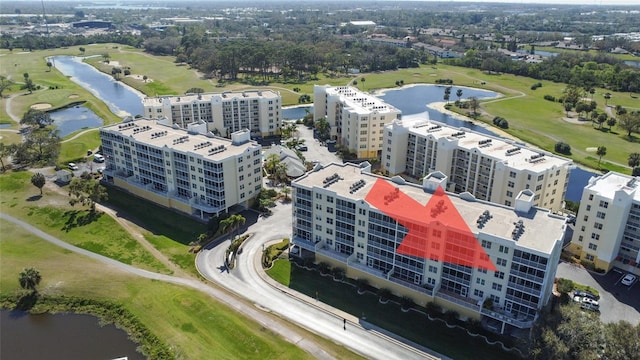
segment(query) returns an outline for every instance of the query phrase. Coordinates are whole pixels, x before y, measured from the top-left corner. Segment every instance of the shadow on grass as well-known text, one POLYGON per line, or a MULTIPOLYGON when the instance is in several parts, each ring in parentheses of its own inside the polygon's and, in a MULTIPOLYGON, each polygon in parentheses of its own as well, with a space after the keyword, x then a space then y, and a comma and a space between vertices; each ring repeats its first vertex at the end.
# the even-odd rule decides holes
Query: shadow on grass
POLYGON ((68 232, 73 229, 79 227, 87 225, 98 220, 104 213, 88 210, 74 210, 70 211, 66 211, 63 215, 67 220, 61 230, 68 232))
POLYGON ((42 195, 33 195, 35 196, 31 196, 25 200, 28 202, 32 202, 40 200, 42 197, 42 195))
POLYGON ((17 299, 16 306, 16 310, 25 311, 29 311, 37 303, 39 296, 38 292, 33 291, 29 291, 24 293, 17 299))
POLYGON ((361 321, 361 325, 365 328, 370 328, 371 324, 396 334, 416 343, 455 359, 520 359, 517 355, 505 352, 497 346, 490 346, 478 338, 470 337, 465 330, 447 327, 442 321, 430 321, 427 316, 414 311, 402 312, 399 304, 392 302, 385 304, 380 303, 377 296, 371 293, 358 294, 356 287, 340 282, 334 281, 332 276, 323 277, 317 271, 308 271, 292 264, 290 272, 290 288, 305 294, 366 321, 361 321))

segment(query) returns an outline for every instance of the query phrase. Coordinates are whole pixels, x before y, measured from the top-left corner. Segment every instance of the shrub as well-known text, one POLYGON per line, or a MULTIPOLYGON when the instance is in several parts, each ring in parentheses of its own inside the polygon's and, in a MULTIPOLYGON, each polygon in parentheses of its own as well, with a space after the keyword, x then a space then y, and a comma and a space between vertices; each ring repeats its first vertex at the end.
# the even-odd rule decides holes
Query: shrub
POLYGON ((559 142, 555 144, 555 151, 562 154, 570 155, 571 153, 571 146, 568 144, 563 142, 559 142))
POLYGON ((444 314, 444 318, 448 323, 450 322, 454 322, 459 319, 459 313, 453 310, 447 310, 444 314))
POLYGON ((438 79, 435 81, 437 85, 438 84, 453 84, 453 81, 454 80, 445 78, 446 79, 438 79))
POLYGON ((531 90, 535 90, 540 87, 542 87, 542 85, 539 81, 538 83, 536 83, 531 86, 531 90))
POLYGON ((574 281, 568 280, 570 279, 559 278, 556 285, 557 289, 558 292, 562 294, 570 292, 574 287, 575 286, 573 282, 574 281))
POLYGON ((129 69, 125 69, 124 71, 124 75, 127 76, 131 75, 131 71, 129 69))
POLYGON ((548 101, 555 102, 558 100, 553 96, 551 95, 544 95, 544 99, 548 101))
POLYGON ((318 264, 318 268, 321 274, 325 274, 329 273, 329 272, 331 268, 329 264, 325 262, 321 262, 318 264))
POLYGON ((391 293, 392 294, 390 290, 386 288, 380 288, 378 291, 377 295, 379 296, 380 300, 387 300, 391 297, 391 293))
POLYGON ((369 285, 369 281, 365 278, 360 278, 356 280, 357 289, 361 291, 363 291, 367 289, 369 285))
POLYGON ((346 273, 344 269, 339 267, 336 267, 332 269, 332 272, 335 279, 343 279, 346 273))
POLYGON ((430 314, 434 315, 438 315, 442 313, 442 309, 439 305, 434 302, 430 302, 426 304, 426 309, 430 314))
POLYGON ((403 296, 401 299, 401 308, 407 310, 414 306, 414 302, 412 298, 408 296, 403 296))
POLYGON ((508 129, 509 125, 507 120, 501 117, 498 116, 493 119, 493 124, 499 127, 504 129, 508 129))

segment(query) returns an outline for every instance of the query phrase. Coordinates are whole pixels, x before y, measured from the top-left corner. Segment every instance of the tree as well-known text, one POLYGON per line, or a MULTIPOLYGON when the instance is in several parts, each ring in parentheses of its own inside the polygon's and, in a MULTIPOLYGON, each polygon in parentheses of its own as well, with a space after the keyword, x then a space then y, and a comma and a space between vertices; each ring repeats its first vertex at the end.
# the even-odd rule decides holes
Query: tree
POLYGON ((330 135, 331 128, 329 123, 325 117, 322 118, 317 120, 315 124, 315 128, 318 138, 322 141, 329 139, 330 135))
POLYGON ((275 169, 280 162, 280 157, 276 154, 273 153, 269 155, 268 156, 265 162, 264 168, 267 173, 271 176, 275 170, 275 169))
POLYGON ((582 98, 583 96, 583 90, 580 88, 574 85, 569 85, 564 91, 565 96, 564 94, 563 101, 565 103, 569 103, 575 106, 582 98))
POLYGON ((0 163, 1 167, 0 171, 4 172, 5 169, 4 160, 3 158, 9 156, 13 153, 15 146, 8 145, 4 145, 6 144, 0 142, 0 163))
POLYGON ((605 93, 603 96, 605 100, 605 107, 607 107, 608 100, 611 99, 611 94, 609 93, 605 93))
POLYGON ((95 206, 97 202, 103 201, 108 199, 108 195, 105 187, 101 185, 98 181, 91 178, 88 179, 84 178, 73 178, 69 186, 69 195, 71 198, 69 202, 72 207, 77 203, 89 206, 92 213, 95 212, 95 206))
POLYGON ((607 114, 606 113, 602 113, 598 115, 597 121, 599 124, 600 129, 602 129, 603 125, 606 121, 608 118, 607 114))
POLYGON ((105 63, 109 63, 110 55, 107 53, 103 53, 102 56, 103 60, 105 63))
POLYGON ((9 90, 13 84, 13 82, 8 79, 4 76, 0 76, 0 98, 4 97, 3 96, 3 92, 6 90, 9 90))
POLYGON ((609 130, 611 130, 613 126, 615 126, 617 122, 616 118, 612 117, 609 117, 606 122, 609 127, 609 130))
POLYGON ((640 153, 636 153, 631 153, 628 158, 628 165, 633 168, 640 166, 640 153))
MULTIPOLYGON (((204 89, 200 88, 193 87, 195 88, 191 88, 186 91, 185 94, 199 94, 204 93, 204 89)), ((144 80, 144 77, 143 78, 144 80)))
POLYGON ((618 127, 626 131, 628 136, 631 141, 632 137, 632 133, 640 131, 640 112, 628 112, 619 116, 618 123, 618 127))
POLYGON ((47 112, 30 108, 24 115, 20 122, 21 124, 26 125, 37 127, 41 129, 47 126, 52 124, 54 121, 47 112))
POLYGON ((449 85, 447 88, 446 86, 444 92, 444 96, 443 98, 446 102, 448 105, 450 98, 451 88, 449 85))
POLYGON ((40 195, 42 195, 43 194, 42 189, 46 182, 45 176, 41 173, 35 173, 31 178, 31 183, 40 190, 40 195))
POLYGON ((57 135, 57 131, 51 131, 48 129, 42 129, 35 127, 25 134, 23 142, 19 144, 15 144, 11 151, 14 159, 18 162, 24 164, 54 164, 60 152, 60 139, 57 135))
POLYGON ((41 281, 42 277, 37 269, 30 267, 32 268, 25 268, 19 275, 19 283, 22 288, 26 290, 30 290, 31 292, 36 293, 37 292, 36 288, 41 281))
POLYGON ((24 85, 20 88, 25 89, 27 89, 29 92, 31 94, 35 88, 35 87, 28 73, 24 73, 23 75, 24 81, 24 85))
POLYGON ((618 323, 608 323, 604 325, 604 336, 606 345, 604 349, 604 354, 603 358, 610 360, 616 360, 637 359, 640 353, 640 324, 635 326, 635 327, 625 320, 618 323))
POLYGON ((79 50, 82 54, 83 56, 85 53, 86 49, 83 47, 79 47, 79 50))
POLYGON ((291 192, 291 188, 290 188, 286 186, 282 189, 282 192, 284 195, 285 196, 284 201, 288 201, 290 200, 289 195, 291 192))
POLYGON ((480 105, 478 100, 477 97, 470 97, 469 100, 470 107, 472 108, 473 112, 473 116, 475 116, 478 114, 477 111, 478 107, 479 109, 479 105, 480 105))
POLYGON ((49 62, 48 60, 46 64, 49 70, 48 71, 50 72, 53 65, 54 64, 50 61, 49 62))
POLYGON ((600 168, 600 165, 602 157, 606 155, 607 151, 607 148, 604 146, 600 146, 597 148, 596 155, 600 156, 599 157, 598 164, 598 168, 600 168))
POLYGON ((456 91, 456 95, 458 99, 458 101, 460 101, 463 94, 463 90, 462 89, 459 89, 456 91))
POLYGON ((122 73, 122 69, 118 67, 113 67, 111 71, 111 73, 117 81, 118 79, 119 81, 120 74, 122 73))
POLYGON ((285 184, 285 185, 289 182, 289 178, 287 174, 287 164, 280 162, 279 162, 277 166, 275 168, 273 173, 273 177, 274 181, 278 184, 285 184))
POLYGON ((143 81, 146 83, 148 79, 148 76, 146 75, 143 76, 143 81))
POLYGON ((230 232, 230 233, 236 230, 246 222, 246 218, 243 216, 239 214, 236 214, 232 215, 228 218, 221 221, 220 224, 221 228, 223 232, 230 232))
POLYGON ((572 154, 571 153, 571 146, 568 144, 563 142, 559 142, 555 144, 555 150, 556 152, 568 155, 572 154))

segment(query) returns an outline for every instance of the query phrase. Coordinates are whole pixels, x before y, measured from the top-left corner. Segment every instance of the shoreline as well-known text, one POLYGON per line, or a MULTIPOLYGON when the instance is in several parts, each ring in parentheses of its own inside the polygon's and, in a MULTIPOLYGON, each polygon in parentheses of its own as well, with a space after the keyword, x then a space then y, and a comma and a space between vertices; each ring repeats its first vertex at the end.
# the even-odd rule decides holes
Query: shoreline
POLYGON ((426 86, 441 87, 443 88, 451 86, 463 89, 468 89, 482 91, 492 92, 497 94, 496 96, 480 97, 479 100, 496 99, 500 98, 505 97, 505 95, 496 91, 475 87, 459 85, 452 84, 450 85, 439 84, 427 83, 412 83, 414 84, 409 84, 396 87, 376 89, 369 91, 369 94, 373 96, 379 96, 384 95, 387 91, 402 90, 408 88, 420 86, 426 86))

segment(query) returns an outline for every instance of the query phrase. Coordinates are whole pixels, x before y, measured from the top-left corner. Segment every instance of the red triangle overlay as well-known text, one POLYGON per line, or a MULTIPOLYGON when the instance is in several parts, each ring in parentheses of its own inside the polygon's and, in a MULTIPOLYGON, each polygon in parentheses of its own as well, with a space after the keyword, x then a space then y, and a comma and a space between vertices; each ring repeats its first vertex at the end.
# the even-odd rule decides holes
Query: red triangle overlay
POLYGON ((426 205, 422 205, 385 180, 378 179, 365 198, 367 202, 398 222, 410 231, 407 234, 397 249, 397 253, 428 259, 476 268, 496 271, 497 269, 443 189, 439 186, 426 205))

